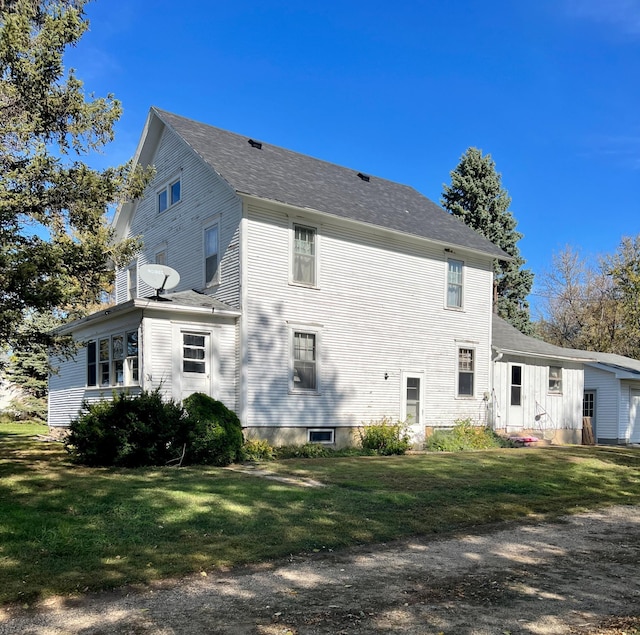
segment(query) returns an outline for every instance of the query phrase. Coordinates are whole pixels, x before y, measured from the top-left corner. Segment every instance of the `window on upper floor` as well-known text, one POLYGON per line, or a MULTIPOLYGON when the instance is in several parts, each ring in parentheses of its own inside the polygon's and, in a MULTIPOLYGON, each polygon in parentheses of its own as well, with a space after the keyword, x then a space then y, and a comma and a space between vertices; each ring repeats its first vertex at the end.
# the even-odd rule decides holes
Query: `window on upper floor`
POLYGON ((562 368, 557 366, 549 366, 549 382, 548 387, 549 393, 558 394, 562 394, 562 368))
POLYGON ((138 272, 137 263, 133 262, 127 269, 127 299, 133 299, 137 297, 138 287, 138 272))
POLYGON ((458 348, 458 358, 457 397, 472 397, 474 394, 474 376, 475 370, 474 357, 475 352, 473 348, 458 348))
POLYGON ((205 286, 209 287, 219 283, 220 279, 219 268, 219 225, 216 223, 208 226, 204 229, 204 264, 205 286))
POLYGON ((461 309, 463 305, 463 261, 451 259, 447 260, 447 295, 446 304, 447 308, 461 309))
POLYGON ((317 230, 311 227, 295 224, 294 223, 293 228, 292 271, 292 282, 315 287, 317 279, 317 251, 316 246, 317 230))
POLYGON ((181 201, 181 180, 179 178, 170 182, 157 192, 157 200, 158 212, 163 212, 170 207, 181 201))
POLYGON ((97 386, 101 387, 135 385, 139 382, 138 353, 138 331, 127 331, 87 342, 87 387, 97 386))
POLYGON ((155 264, 164 265, 168 264, 167 263, 166 250, 162 250, 158 251, 155 255, 155 264))
POLYGON ((317 333, 303 330, 294 329, 292 332, 292 366, 293 372, 291 389, 296 392, 317 392, 319 387, 318 380, 318 368, 317 333))

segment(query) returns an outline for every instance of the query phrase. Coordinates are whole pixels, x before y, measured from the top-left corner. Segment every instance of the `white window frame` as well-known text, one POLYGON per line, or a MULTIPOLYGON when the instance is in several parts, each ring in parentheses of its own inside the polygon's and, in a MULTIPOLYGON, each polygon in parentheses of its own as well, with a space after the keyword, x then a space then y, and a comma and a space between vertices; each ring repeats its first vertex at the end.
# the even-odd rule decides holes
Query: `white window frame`
POLYGON ((292 221, 290 224, 290 247, 289 251, 290 255, 290 284, 310 288, 318 288, 320 259, 319 254, 320 243, 319 236, 320 234, 319 229, 316 225, 304 222, 292 221), (296 228, 313 231, 313 281, 308 281, 300 280, 296 278, 296 228))
POLYGON ((155 264, 162 265, 167 265, 167 252, 166 248, 163 248, 156 251, 154 259, 155 260, 155 264))
POLYGON ((560 366, 551 365, 548 369, 548 393, 552 395, 561 395, 563 392, 563 368, 560 366), (552 369, 559 371, 557 376, 552 376, 552 369))
POLYGON ((289 393, 317 395, 321 393, 321 342, 320 331, 318 327, 301 324, 290 324, 289 329, 289 393), (310 335, 314 336, 315 372, 315 386, 308 388, 299 388, 299 381, 296 381, 296 361, 304 362, 306 360, 295 360, 296 351, 295 340, 296 334, 310 335))
POLYGON ((465 292, 464 294, 465 282, 465 262, 462 260, 454 258, 448 258, 446 262, 446 274, 445 297, 445 305, 447 309, 456 310, 463 310, 464 306, 465 292), (450 303, 450 288, 452 285, 459 289, 459 304, 450 303), (453 263, 458 263, 460 266, 460 281, 452 281, 452 271, 451 267, 453 263))
POLYGON ((520 407, 523 405, 524 389, 523 383, 524 381, 524 364, 513 363, 508 365, 509 379, 509 407, 520 407), (520 380, 519 384, 514 383, 514 369, 519 368, 520 380), (514 388, 517 392, 517 403, 514 403, 514 388))
POLYGON ((183 330, 181 340, 181 370, 182 374, 204 375, 205 376, 209 375, 208 344, 210 340, 209 336, 206 332, 183 330), (194 364, 201 365, 202 370, 187 370, 186 364, 194 364), (202 345, 194 342, 187 342, 186 337, 197 338, 202 338, 202 345), (185 355, 187 349, 194 352, 201 352, 201 355, 193 356, 189 356, 185 355))
POLYGON ((325 445, 335 445, 335 428, 307 428, 307 443, 315 443, 325 445), (311 436, 315 433, 330 434, 330 440, 313 440, 311 436))
POLYGON ((209 220, 203 227, 202 241, 204 287, 209 288, 220 284, 221 278, 220 238, 220 226, 219 217, 214 220, 209 220), (207 259, 214 254, 207 256, 207 233, 215 229, 217 233, 216 269, 211 279, 208 279, 207 272, 207 259))
POLYGON ((90 340, 86 343, 87 351, 86 360, 87 364, 86 381, 87 388, 103 388, 129 386, 139 386, 139 358, 140 354, 139 333, 136 329, 131 329, 114 333, 90 340), (92 362, 90 354, 91 347, 96 354, 92 362), (95 383, 90 382, 91 373, 95 378, 95 383), (114 346, 117 341, 121 341, 121 347, 114 346), (102 381, 103 377, 107 377, 109 381, 102 381), (93 372, 89 371, 93 366, 93 372))
POLYGON ((166 182, 163 186, 156 190, 156 208, 158 213, 160 214, 165 212, 176 205, 182 200, 183 196, 182 190, 181 175, 178 176, 166 182), (179 190, 177 199, 175 197, 175 186, 177 185, 179 190))
POLYGON ((477 360, 476 349, 473 345, 458 344, 456 348, 456 398, 463 399, 471 399, 475 397, 477 372, 477 360), (470 394, 465 393, 461 393, 460 389, 461 385, 460 382, 462 373, 466 374, 470 374, 472 383, 470 394), (461 367, 461 355, 462 351, 471 351, 471 358, 472 366, 471 371, 463 370, 461 367))
POLYGON ((127 269, 127 300, 136 299, 138 292, 138 271, 137 260, 131 263, 127 269))

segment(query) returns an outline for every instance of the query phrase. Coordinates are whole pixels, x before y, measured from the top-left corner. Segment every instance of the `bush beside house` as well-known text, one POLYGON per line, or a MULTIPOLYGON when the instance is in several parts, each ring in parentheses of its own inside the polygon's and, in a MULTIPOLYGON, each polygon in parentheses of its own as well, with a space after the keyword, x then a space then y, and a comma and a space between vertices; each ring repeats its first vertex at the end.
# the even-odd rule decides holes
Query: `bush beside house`
POLYGON ((194 394, 181 405, 172 400, 163 400, 159 389, 134 396, 119 393, 111 399, 84 405, 84 412, 71 422, 64 445, 76 462, 91 466, 108 466, 131 467, 174 464, 199 464, 226 465, 239 458, 242 445, 242 433, 240 423, 236 415, 219 402, 203 394, 194 394))

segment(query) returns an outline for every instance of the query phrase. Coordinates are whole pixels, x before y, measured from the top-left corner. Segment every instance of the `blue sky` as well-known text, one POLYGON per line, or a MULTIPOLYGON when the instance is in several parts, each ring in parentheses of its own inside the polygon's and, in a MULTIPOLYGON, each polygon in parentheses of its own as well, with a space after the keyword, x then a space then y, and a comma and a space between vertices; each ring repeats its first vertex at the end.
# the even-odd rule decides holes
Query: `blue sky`
POLYGON ((116 139, 93 164, 100 167, 124 162, 133 155, 150 105, 316 157, 413 186, 437 203, 464 150, 473 145, 492 155, 512 200, 511 210, 524 237, 518 245, 539 283, 556 253, 568 244, 590 257, 614 252, 623 236, 640 234, 640 0, 491 0, 359 2, 348 0, 236 0, 229 2, 196 0, 95 0, 86 6, 91 29, 65 60, 96 96, 112 92, 122 103, 125 112, 117 127, 116 139))

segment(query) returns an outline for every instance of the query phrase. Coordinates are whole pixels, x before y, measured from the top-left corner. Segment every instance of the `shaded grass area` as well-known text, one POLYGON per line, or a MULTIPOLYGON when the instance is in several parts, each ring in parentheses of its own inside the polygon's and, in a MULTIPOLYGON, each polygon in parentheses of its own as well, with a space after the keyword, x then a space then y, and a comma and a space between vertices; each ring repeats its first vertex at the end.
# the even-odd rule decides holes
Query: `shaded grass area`
POLYGON ((48 595, 105 588, 280 557, 290 554, 389 540, 414 534, 433 534, 537 514, 552 516, 610 504, 640 504, 640 451, 624 448, 565 448, 483 451, 463 454, 290 460, 265 464, 264 469, 280 475, 306 477, 323 482, 326 488, 303 487, 213 467, 124 469, 82 468, 70 464, 61 444, 36 442, 0 426, 0 602, 29 602, 48 595))

